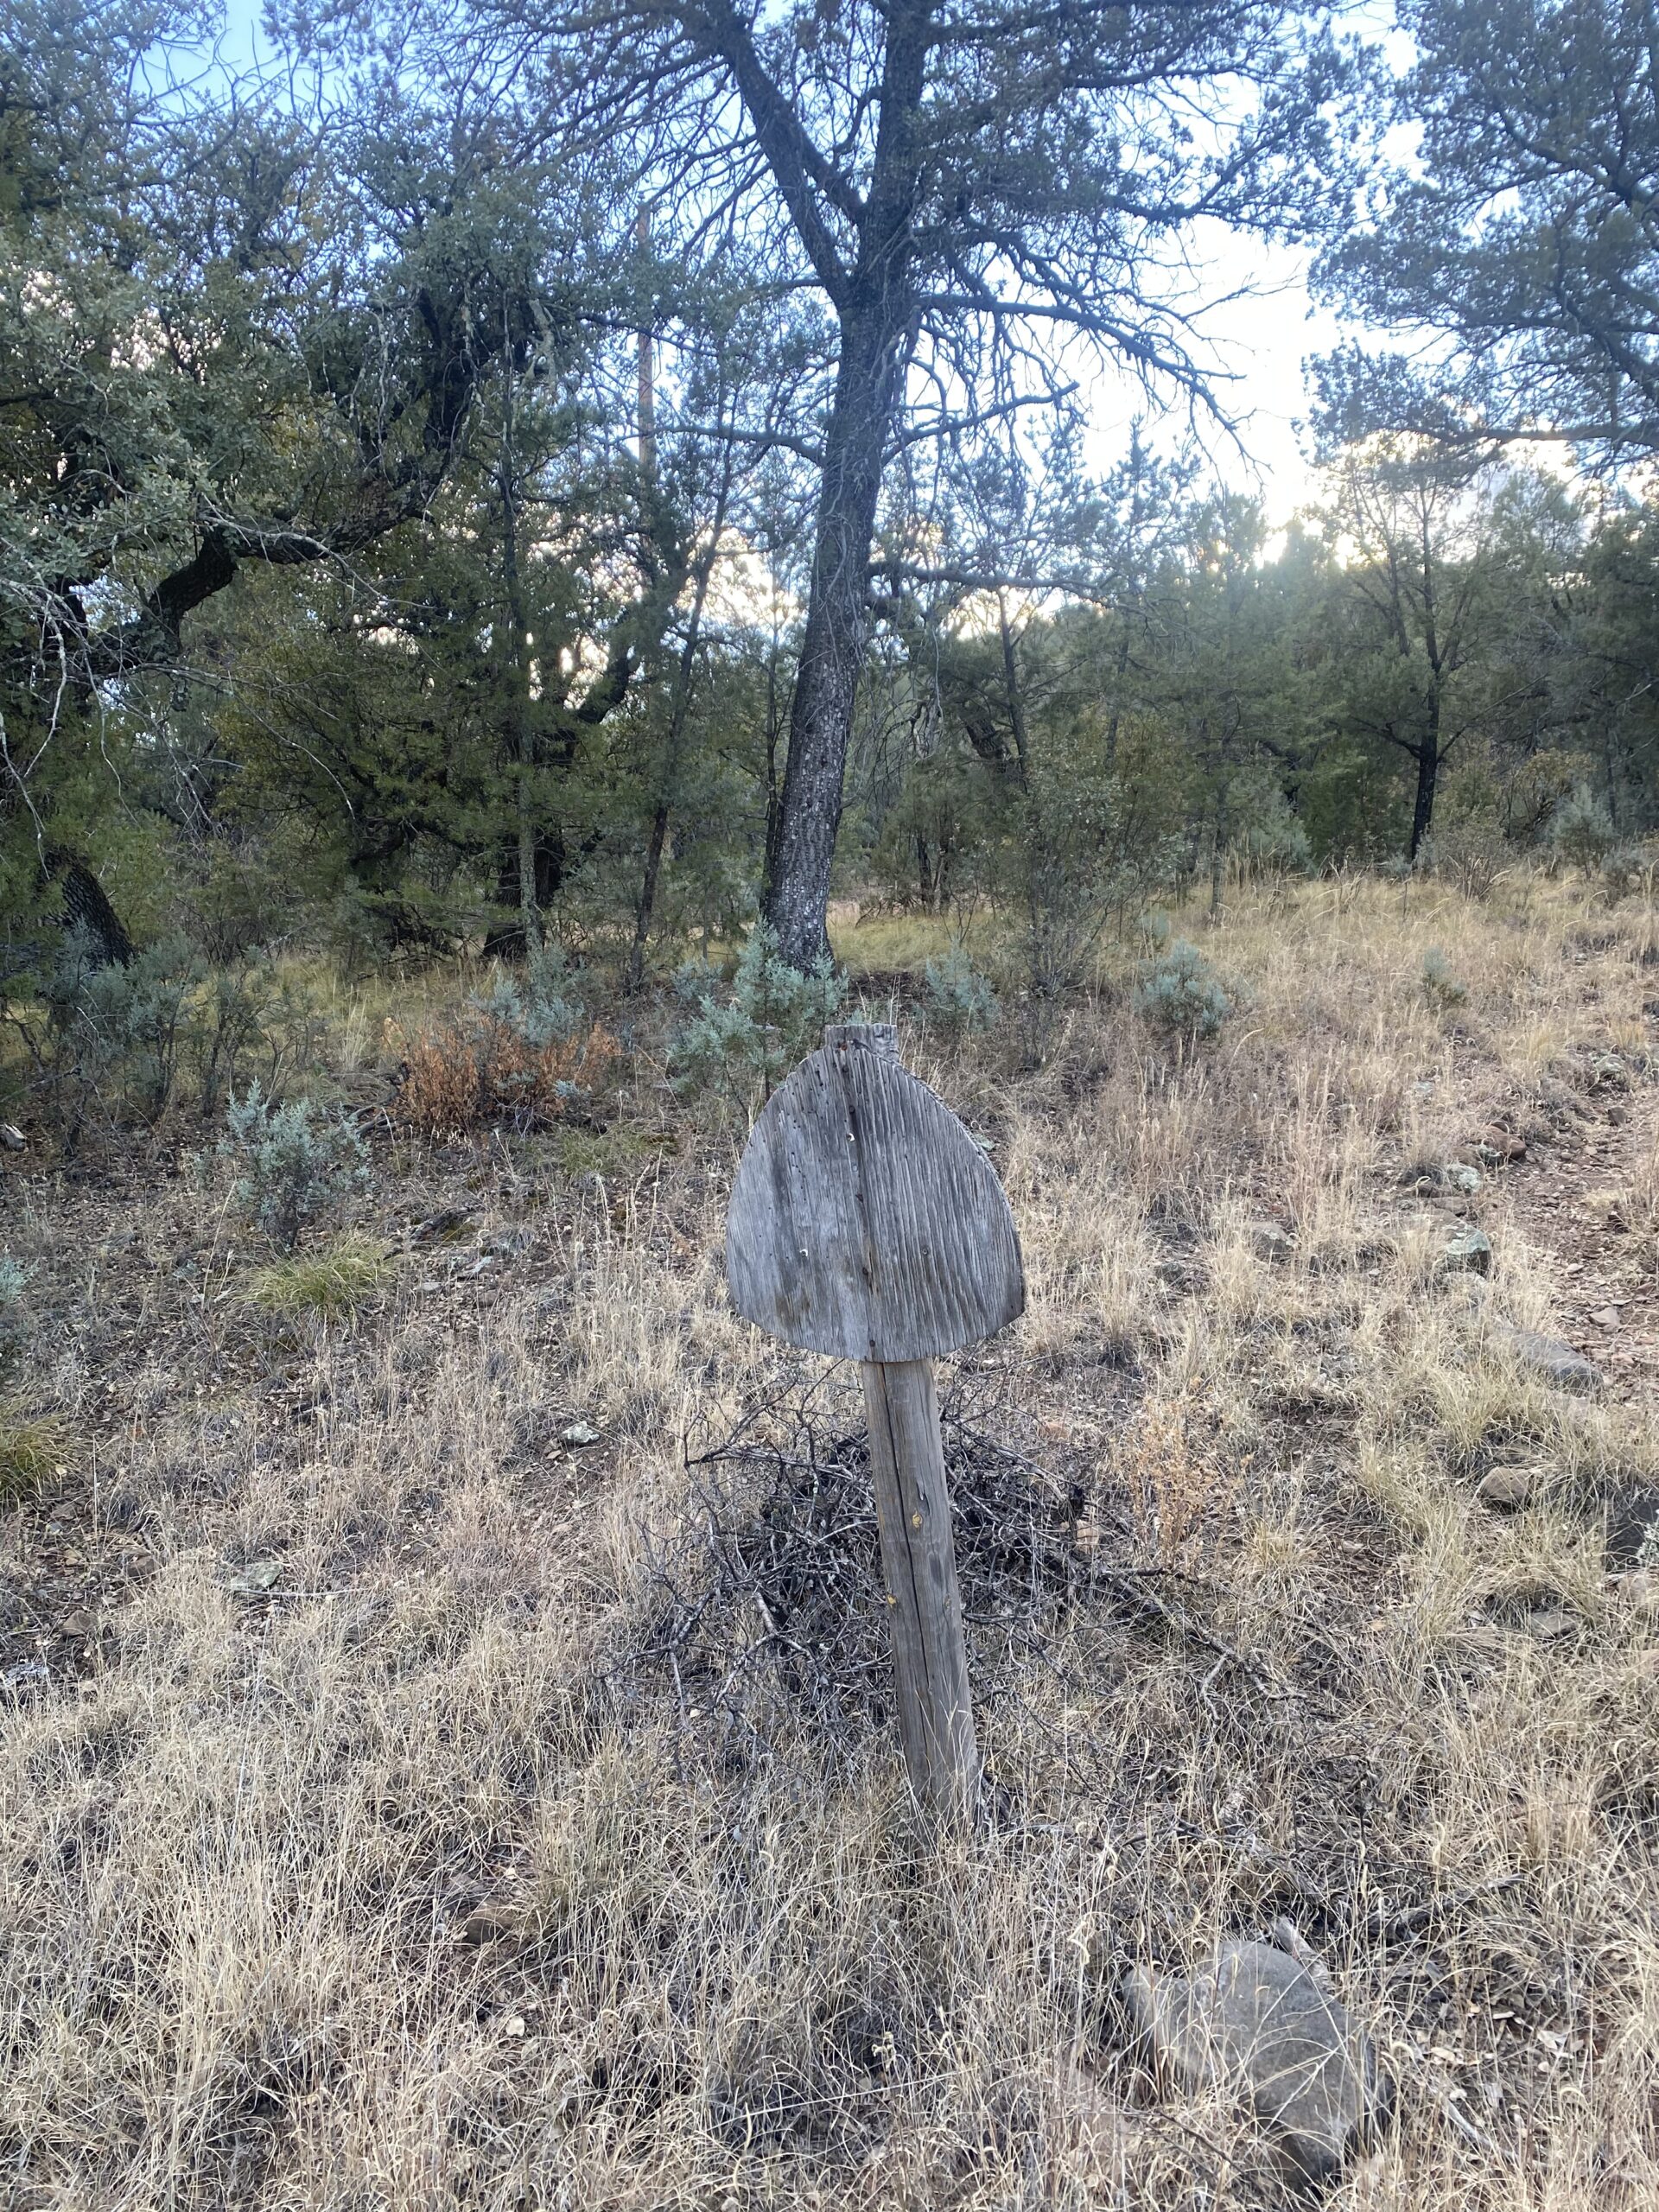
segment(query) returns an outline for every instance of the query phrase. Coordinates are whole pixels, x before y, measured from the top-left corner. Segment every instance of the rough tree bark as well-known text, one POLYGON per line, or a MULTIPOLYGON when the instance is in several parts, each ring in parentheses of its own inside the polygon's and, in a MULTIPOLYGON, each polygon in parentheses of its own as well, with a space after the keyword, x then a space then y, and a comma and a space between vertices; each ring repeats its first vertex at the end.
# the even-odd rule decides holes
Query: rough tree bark
POLYGON ((846 759, 868 633, 869 559, 880 485, 882 457, 896 400, 898 333, 874 327, 845 334, 826 449, 805 629, 791 707, 789 742, 764 913, 787 961, 804 969, 828 953, 826 919, 831 869, 842 811, 846 759))

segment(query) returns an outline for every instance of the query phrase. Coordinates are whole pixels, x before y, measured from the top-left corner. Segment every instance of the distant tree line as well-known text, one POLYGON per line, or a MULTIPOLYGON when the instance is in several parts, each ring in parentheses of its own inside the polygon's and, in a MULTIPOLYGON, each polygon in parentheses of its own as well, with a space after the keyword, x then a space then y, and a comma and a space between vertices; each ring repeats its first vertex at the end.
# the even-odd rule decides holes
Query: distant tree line
POLYGON ((626 987, 765 916, 787 961, 811 965, 837 887, 946 914, 994 906, 1011 919, 1039 994, 1069 988, 1103 931, 1167 897, 1258 872, 1543 849, 1634 867, 1658 827, 1659 512, 1648 496, 1659 421, 1656 63, 1635 0, 1407 6, 1417 61, 1395 82, 1317 7, 836 0, 765 12, 711 0, 564 10, 561 0, 276 10, 277 62, 234 72, 211 54, 212 16, 133 0, 15 0, 0 57, 0 908, 14 989, 40 982, 67 933, 105 963, 180 927, 211 964, 300 939, 365 961, 469 945, 513 959, 555 941, 604 954, 626 987), (1311 245, 1322 291, 1378 334, 1319 366, 1319 498, 1278 536, 1168 428, 1172 407, 1224 435, 1225 410, 1196 336, 1186 242, 1199 219, 1311 245), (1103 477, 1084 467, 1088 397, 1103 368, 1141 386, 1140 417, 1103 477), (1421 156, 1399 173, 1375 156, 1381 130, 1416 123, 1421 156))

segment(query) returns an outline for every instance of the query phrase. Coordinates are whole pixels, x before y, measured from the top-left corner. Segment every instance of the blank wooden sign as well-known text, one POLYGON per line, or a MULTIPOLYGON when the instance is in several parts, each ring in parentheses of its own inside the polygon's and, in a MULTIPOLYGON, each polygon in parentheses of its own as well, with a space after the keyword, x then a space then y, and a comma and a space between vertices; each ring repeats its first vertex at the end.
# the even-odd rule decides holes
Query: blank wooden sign
POLYGON ((874 1024, 837 1026, 771 1098, 751 1134, 734 1186, 728 1222, 727 1273, 735 1309, 769 1332, 802 1348, 861 1361, 885 1576, 893 1626, 901 1730, 909 1771, 918 1795, 944 1813, 970 1808, 980 1780, 931 1359, 992 1334, 1024 1309, 1024 1281, 1018 1242, 1006 1196, 984 1155, 954 1115, 898 1061, 894 1029, 874 1024))

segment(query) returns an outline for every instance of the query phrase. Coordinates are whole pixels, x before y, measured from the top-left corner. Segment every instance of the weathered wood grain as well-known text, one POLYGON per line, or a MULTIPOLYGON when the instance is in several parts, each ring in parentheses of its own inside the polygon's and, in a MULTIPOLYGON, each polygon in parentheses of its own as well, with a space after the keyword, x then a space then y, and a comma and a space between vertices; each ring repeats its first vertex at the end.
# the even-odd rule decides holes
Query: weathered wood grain
POLYGON ((861 1363, 874 1487, 893 1647, 900 1735, 908 1772, 918 1797, 949 1821, 969 1817, 977 1802, 981 1770, 971 1703, 935 1386, 927 1363, 861 1363))
POLYGON ((1025 1281, 1008 1203, 988 1162, 953 1114, 897 1060, 894 1032, 882 1025, 850 1025, 826 1029, 825 1042, 780 1086, 757 1121, 739 1167, 728 1217, 727 1262, 729 1292, 737 1312, 790 1344, 830 1355, 888 1363, 933 1357, 992 1334, 1023 1310, 1025 1281))

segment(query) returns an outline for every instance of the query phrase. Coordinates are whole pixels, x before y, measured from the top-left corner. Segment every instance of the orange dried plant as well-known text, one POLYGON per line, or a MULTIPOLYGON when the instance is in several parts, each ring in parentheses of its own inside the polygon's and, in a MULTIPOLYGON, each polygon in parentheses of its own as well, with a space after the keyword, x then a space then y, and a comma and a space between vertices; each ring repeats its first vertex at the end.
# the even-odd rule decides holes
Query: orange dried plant
POLYGON ((398 1084, 395 1117, 414 1132, 438 1140, 488 1128, 506 1126, 522 1133, 568 1118, 579 1110, 620 1056, 620 1048, 613 1035, 598 1023, 580 1033, 533 1044, 509 1020, 485 1008, 467 1008, 425 1029, 408 1046, 398 1084))

